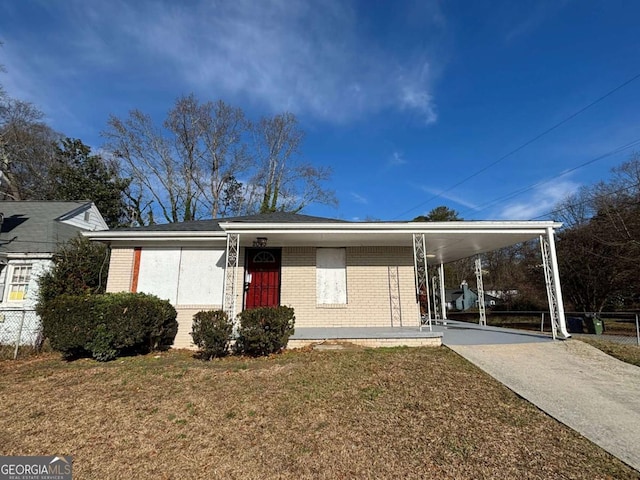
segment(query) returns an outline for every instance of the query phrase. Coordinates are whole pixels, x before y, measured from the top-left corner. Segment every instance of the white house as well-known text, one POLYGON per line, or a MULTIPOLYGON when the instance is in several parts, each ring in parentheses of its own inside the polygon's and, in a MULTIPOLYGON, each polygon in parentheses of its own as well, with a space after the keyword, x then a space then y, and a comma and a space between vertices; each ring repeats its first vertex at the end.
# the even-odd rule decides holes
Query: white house
POLYGON ((1 228, 0 233, 0 344, 16 342, 18 324, 23 320, 22 343, 30 343, 39 328, 39 322, 33 311, 37 302, 39 276, 52 265, 52 258, 59 245, 80 234, 80 232, 104 230, 108 228, 97 207, 91 201, 0 201, 1 228))

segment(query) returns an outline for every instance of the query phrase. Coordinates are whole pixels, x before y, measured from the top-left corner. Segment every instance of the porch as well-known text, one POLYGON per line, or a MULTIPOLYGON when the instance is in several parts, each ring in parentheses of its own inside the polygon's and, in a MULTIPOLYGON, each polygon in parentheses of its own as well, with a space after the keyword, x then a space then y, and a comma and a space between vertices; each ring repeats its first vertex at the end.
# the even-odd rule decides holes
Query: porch
POLYGON ((431 330, 427 325, 423 326, 421 331, 418 326, 392 327, 308 327, 296 328, 293 336, 289 338, 288 348, 301 348, 306 346, 326 343, 343 342, 366 347, 387 347, 406 346, 411 347, 453 345, 508 344, 547 342, 554 341, 550 335, 498 327, 486 326, 457 321, 447 320, 443 322, 434 323, 431 330))

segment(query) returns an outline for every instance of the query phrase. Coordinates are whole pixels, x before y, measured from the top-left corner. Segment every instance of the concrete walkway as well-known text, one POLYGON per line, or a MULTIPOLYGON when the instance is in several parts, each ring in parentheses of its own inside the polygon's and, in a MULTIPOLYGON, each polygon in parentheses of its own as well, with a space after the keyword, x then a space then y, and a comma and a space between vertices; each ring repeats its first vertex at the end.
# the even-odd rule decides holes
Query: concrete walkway
POLYGON ((617 360, 589 345, 577 340, 553 341, 543 338, 523 340, 522 335, 494 332, 489 335, 500 337, 497 343, 487 343, 487 333, 480 330, 468 330, 450 335, 455 329, 448 330, 445 326, 443 343, 521 396, 561 422, 572 428, 613 455, 640 472, 640 368, 617 360), (472 341, 476 335, 478 342, 472 341))

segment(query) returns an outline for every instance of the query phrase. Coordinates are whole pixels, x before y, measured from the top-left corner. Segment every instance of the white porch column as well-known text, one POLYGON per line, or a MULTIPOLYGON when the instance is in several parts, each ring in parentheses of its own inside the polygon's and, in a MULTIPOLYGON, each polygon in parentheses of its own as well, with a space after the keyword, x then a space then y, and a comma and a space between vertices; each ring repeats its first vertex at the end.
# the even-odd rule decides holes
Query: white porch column
POLYGON ((554 233, 553 227, 548 227, 546 238, 540 237, 542 253, 550 312, 553 333, 555 338, 556 328, 564 339, 571 337, 567 330, 563 300, 560 281, 554 233))
POLYGON ((486 315, 484 293, 483 279, 482 268, 482 261, 479 255, 475 260, 474 264, 475 268, 476 278, 476 283, 478 295, 479 324, 479 325, 486 326, 486 315))
POLYGON ((444 266, 442 262, 441 262, 438 270, 439 274, 440 286, 439 284, 441 299, 441 318, 446 321, 447 318, 446 295, 444 266))
POLYGON ((230 320, 235 324, 236 308, 236 286, 239 251, 239 234, 230 234, 227 235, 226 261, 223 302, 223 309, 227 314, 230 320))
POLYGON ((414 268, 416 292, 416 299, 419 305, 419 327, 422 331, 422 316, 420 310, 420 298, 422 292, 426 296, 427 317, 428 324, 430 331, 432 328, 431 310, 430 301, 428 271, 425 235, 414 233, 413 238, 414 268))

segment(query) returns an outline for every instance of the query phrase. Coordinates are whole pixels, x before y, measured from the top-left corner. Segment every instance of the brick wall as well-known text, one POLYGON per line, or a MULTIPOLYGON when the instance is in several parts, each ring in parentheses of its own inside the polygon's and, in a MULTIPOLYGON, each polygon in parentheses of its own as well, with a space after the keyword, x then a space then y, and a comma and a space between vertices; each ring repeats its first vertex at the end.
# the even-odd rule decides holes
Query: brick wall
POLYGON ((134 248, 123 248, 113 247, 111 251, 109 270, 106 289, 107 292, 126 292, 130 291, 131 287, 133 269, 134 255, 134 248))
POLYGON ((347 305, 316 305, 316 249, 312 247, 292 247, 283 249, 282 271, 281 304, 294 307, 296 315, 296 325, 300 327, 322 327, 365 326, 392 327, 392 311, 390 297, 390 278, 389 267, 397 268, 399 285, 397 292, 400 307, 399 312, 403 326, 418 325, 419 319, 418 306, 416 302, 414 281, 413 253, 411 247, 351 247, 346 249, 347 305))
MULTIPOLYGON (((316 249, 312 247, 284 247, 282 253, 281 304, 294 307, 296 316, 296 327, 366 327, 392 327, 392 310, 390 298, 390 267, 397 270, 398 278, 399 318, 404 326, 418 325, 419 312, 415 297, 413 255, 411 247, 350 247, 346 249, 347 305, 317 305, 316 300, 316 249)), ((130 291, 134 258, 134 248, 112 248, 107 292, 130 291)), ((222 308, 218 305, 205 306, 177 306, 179 327, 174 346, 178 348, 193 348, 190 334, 193 314, 201 310, 222 308)), ((242 311, 244 292, 244 249, 240 250, 236 283, 236 313, 242 311)), ((397 321, 393 326, 400 326, 397 321)))

